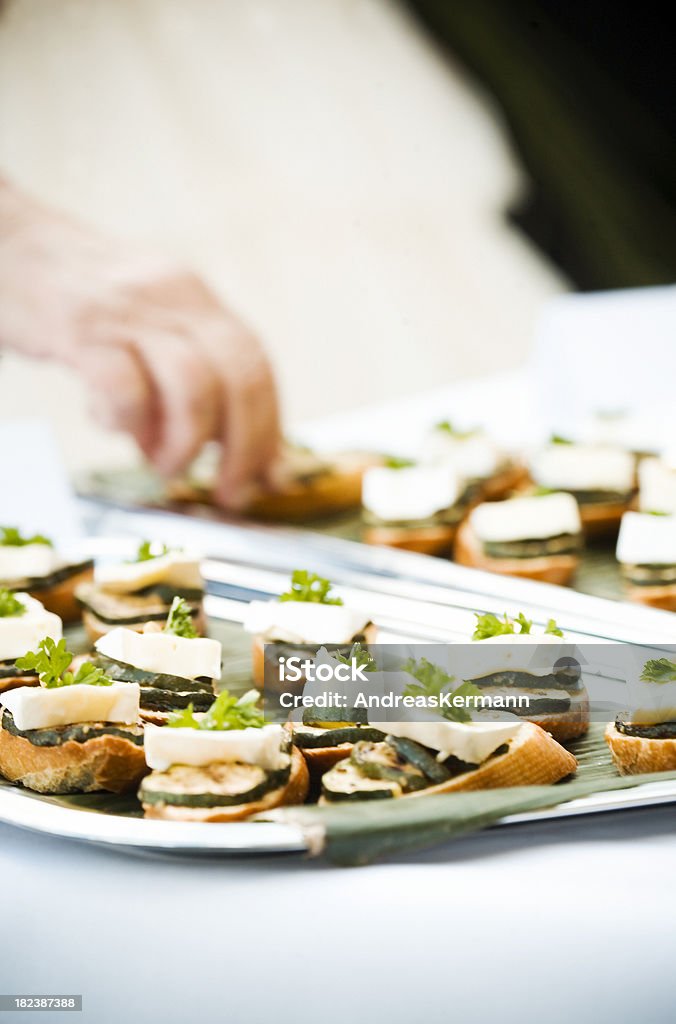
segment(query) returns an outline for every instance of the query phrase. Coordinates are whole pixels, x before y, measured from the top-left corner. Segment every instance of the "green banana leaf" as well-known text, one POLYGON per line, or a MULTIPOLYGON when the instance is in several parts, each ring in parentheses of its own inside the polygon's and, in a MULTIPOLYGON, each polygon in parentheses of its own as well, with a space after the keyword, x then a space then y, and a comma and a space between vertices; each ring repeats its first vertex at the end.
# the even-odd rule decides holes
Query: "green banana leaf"
POLYGON ((407 799, 375 801, 351 806, 319 807, 289 807, 270 812, 260 818, 299 825, 305 835, 311 854, 324 856, 333 863, 345 865, 363 865, 385 856, 427 848, 486 827, 509 815, 550 807, 599 792, 630 788, 652 782, 676 779, 676 771, 634 776, 620 776, 614 766, 603 736, 604 726, 594 723, 585 738, 568 745, 578 759, 579 767, 575 776, 556 785, 517 787, 407 799))

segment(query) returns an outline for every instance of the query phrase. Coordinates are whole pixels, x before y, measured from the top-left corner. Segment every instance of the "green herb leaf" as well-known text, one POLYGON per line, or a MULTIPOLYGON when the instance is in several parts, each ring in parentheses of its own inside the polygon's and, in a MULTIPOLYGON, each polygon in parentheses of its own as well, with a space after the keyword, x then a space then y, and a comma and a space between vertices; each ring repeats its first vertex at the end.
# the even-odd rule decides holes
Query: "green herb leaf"
POLYGON ((185 638, 196 638, 198 634, 194 626, 190 608, 187 602, 179 596, 175 596, 172 603, 164 628, 164 632, 185 638))
POLYGON ((145 540, 140 543, 134 562, 138 563, 148 561, 160 557, 169 553, 170 549, 166 545, 148 540, 145 540))
POLYGON ((477 624, 471 640, 482 640, 494 636, 513 634, 517 632, 515 626, 519 625, 518 634, 530 634, 533 625, 532 620, 528 620, 521 611, 514 619, 510 619, 506 613, 502 619, 491 613, 482 614, 476 613, 477 624))
POLYGON ((479 433, 479 428, 474 428, 463 431, 458 429, 448 420, 443 420, 435 424, 435 430, 443 432, 459 440, 465 440, 479 433))
POLYGON ((361 642, 354 642, 348 655, 344 655, 339 652, 335 652, 333 656, 335 660, 343 664, 350 665, 354 663, 357 668, 363 667, 366 672, 371 672, 376 671, 377 667, 376 663, 373 657, 367 649, 362 647, 361 642))
POLYGON ((303 570, 295 570, 292 575, 290 590, 280 595, 279 602, 293 601, 337 605, 343 605, 342 598, 327 596, 332 587, 330 582, 314 573, 303 570))
POLYGON ((390 455, 384 459, 384 467, 392 469, 401 469, 413 467, 415 464, 415 460, 405 457, 390 455))
POLYGON ((676 663, 672 662, 665 658, 653 659, 647 661, 640 676, 641 681, 651 682, 661 684, 672 682, 676 682, 676 663))
POLYGON ((26 607, 21 601, 17 599, 14 593, 8 589, 0 588, 0 618, 17 617, 26 613, 26 607))
POLYGON ((558 636, 563 637, 563 632, 558 626, 556 622, 553 618, 550 618, 547 623, 544 632, 545 634, 554 635, 558 636))
POLYGON ((555 493, 553 489, 542 485, 537 485, 539 486, 534 487, 529 496, 534 497, 546 496, 555 493))
MULTIPOLYGON (((414 677, 418 682, 407 685, 404 691, 405 696, 417 697, 422 696, 426 698, 438 697, 450 690, 451 685, 456 679, 439 666, 429 662, 425 657, 417 661, 410 659, 403 665, 403 670, 414 677)), ((471 714, 465 706, 439 708, 439 714, 449 720, 460 722, 466 722, 471 720, 471 714)), ((481 695, 481 690, 470 681, 466 681, 451 692, 451 696, 464 698, 481 695)))
POLYGON ((238 699, 230 694, 228 690, 223 690, 218 696, 209 710, 199 718, 195 716, 192 703, 186 708, 171 715, 167 723, 167 727, 217 731, 229 731, 247 728, 260 728, 265 724, 263 712, 257 707, 260 695, 256 690, 249 691, 238 699))
POLYGON ((96 685, 112 685, 113 681, 106 676, 102 669, 90 662, 82 663, 76 674, 68 670, 74 655, 66 649, 66 642, 64 638, 57 643, 48 636, 39 643, 37 651, 31 652, 16 660, 16 665, 20 670, 35 671, 38 675, 41 685, 47 688, 58 688, 64 686, 79 684, 96 685))
POLYGON ((647 514, 654 516, 668 516, 670 513, 664 511, 658 510, 649 510, 648 509, 647 514))
POLYGON ((574 442, 570 439, 554 433, 552 433, 548 442, 553 445, 572 445, 574 442))
POLYGON ((6 526, 0 526, 0 546, 9 546, 20 547, 32 544, 40 544, 52 547, 53 545, 52 541, 43 535, 37 534, 30 536, 23 536, 16 527, 6 526))

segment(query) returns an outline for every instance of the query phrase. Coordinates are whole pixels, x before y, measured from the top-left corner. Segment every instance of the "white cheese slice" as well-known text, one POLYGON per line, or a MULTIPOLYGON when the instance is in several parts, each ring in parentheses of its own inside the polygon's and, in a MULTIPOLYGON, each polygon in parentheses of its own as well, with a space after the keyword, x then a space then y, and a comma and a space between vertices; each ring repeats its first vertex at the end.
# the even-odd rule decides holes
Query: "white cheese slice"
POLYGON ((191 680, 201 677, 219 679, 221 674, 221 645, 219 641, 208 638, 185 638, 162 632, 139 633, 123 627, 117 627, 99 639, 95 645, 98 652, 111 659, 150 672, 172 675, 191 680))
POLYGON ((146 761, 152 770, 164 771, 177 764, 201 767, 214 763, 238 761, 259 766, 268 772, 288 766, 290 756, 281 749, 285 731, 281 725, 272 724, 257 728, 246 728, 241 730, 219 731, 161 727, 149 724, 145 726, 144 745, 146 761))
POLYGON ((676 682, 658 683, 637 680, 630 685, 630 700, 634 709, 629 715, 629 720, 635 723, 649 725, 676 721, 676 682))
POLYGON ((410 739, 438 752, 438 760, 441 761, 452 755, 470 764, 480 764, 500 746, 513 738, 521 727, 521 723, 510 721, 456 723, 441 718, 437 721, 412 720, 399 722, 384 722, 372 721, 369 716, 369 724, 387 734, 410 739))
POLYGON ((58 642, 62 637, 62 621, 56 614, 46 611, 40 602, 24 593, 16 593, 15 597, 27 608, 23 615, 0 617, 0 662, 13 660, 37 649, 39 642, 48 636, 58 642))
POLYGON ((577 534, 582 530, 578 506, 572 495, 564 493, 554 493, 537 496, 528 496, 480 504, 470 514, 469 520, 474 533, 482 542, 507 542, 532 539, 545 539, 564 534, 577 534))
POLYGON ((196 556, 181 552, 170 552, 164 555, 139 562, 124 563, 96 566, 95 580, 105 590, 116 593, 133 593, 150 586, 164 584, 180 589, 195 589, 202 590, 204 586, 200 568, 200 561, 196 556))
POLYGON ((672 514, 676 513, 676 467, 669 465, 661 459, 655 458, 646 458, 639 463, 638 469, 639 491, 639 506, 641 511, 650 512, 658 511, 672 514))
POLYGON ((304 644, 347 644, 357 635, 361 634, 371 619, 364 613, 344 606, 294 601, 254 601, 249 604, 245 613, 243 624, 246 631, 258 636, 265 642, 277 641, 304 644))
POLYGON ((470 664, 453 664, 458 674, 464 678, 480 678, 480 676, 506 671, 530 673, 534 675, 551 672, 552 665, 561 657, 571 655, 574 645, 563 637, 552 634, 520 634, 516 633, 488 637, 471 646, 465 645, 463 651, 473 662, 470 670, 470 664), (546 647, 547 651, 541 651, 540 647, 546 647))
POLYGON ((617 560, 624 564, 643 565, 676 565, 676 516, 657 516, 646 513, 627 512, 622 516, 616 551, 617 560))
POLYGON ((50 545, 34 543, 30 543, 22 546, 0 545, 0 581, 7 583, 17 580, 37 578, 49 575, 56 567, 58 560, 56 552, 50 545))
POLYGON ((0 701, 12 714, 16 727, 21 731, 88 722, 135 723, 139 716, 140 687, 136 684, 117 682, 107 686, 80 684, 50 689, 42 687, 21 687, 0 695, 0 701))
POLYGON ((461 478, 469 480, 484 479, 494 474, 498 469, 503 457, 497 446, 488 436, 480 432, 464 437, 455 436, 443 429, 435 428, 424 441, 420 459, 429 463, 448 463, 461 478))
POLYGON ((446 465, 417 465, 398 469, 382 466, 372 467, 366 470, 362 484, 362 502, 365 509, 378 518, 387 522, 404 522, 425 519, 453 506, 460 496, 461 487, 459 478, 452 468, 446 465))
POLYGON ((627 493, 634 488, 635 458, 630 452, 608 446, 573 444, 551 444, 540 450, 531 460, 530 470, 533 480, 539 485, 554 489, 579 490, 606 490, 627 493))

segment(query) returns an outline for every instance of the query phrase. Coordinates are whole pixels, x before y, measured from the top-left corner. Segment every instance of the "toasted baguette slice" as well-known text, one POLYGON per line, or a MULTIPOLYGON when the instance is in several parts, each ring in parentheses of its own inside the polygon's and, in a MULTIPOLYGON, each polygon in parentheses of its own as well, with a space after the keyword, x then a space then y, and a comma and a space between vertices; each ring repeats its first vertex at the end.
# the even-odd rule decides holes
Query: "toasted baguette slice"
POLYGON ((306 761, 311 777, 316 778, 322 775, 340 761, 350 757, 353 747, 353 743, 344 743, 336 745, 318 748, 302 748, 302 753, 306 761))
POLYGON ((622 516, 630 506, 630 501, 608 503, 579 503, 580 517, 585 535, 589 537, 595 537, 604 536, 618 532, 622 516))
POLYGON ((604 735, 614 763, 621 775, 627 775, 676 770, 676 738, 655 739, 625 735, 617 730, 614 722, 607 725, 604 735))
POLYGON ((267 793, 259 800, 241 805, 205 808, 190 808, 163 804, 143 805, 144 814, 148 818, 172 821, 203 822, 232 822, 244 820, 252 815, 283 805, 301 804, 305 801, 309 787, 309 777, 308 770, 304 757, 298 749, 294 747, 291 754, 292 760, 290 776, 285 786, 267 793))
POLYGON ((648 586, 635 586, 628 584, 625 589, 627 598, 632 602, 639 603, 655 608, 671 611, 676 611, 676 584, 648 586))
POLYGON ((500 470, 495 474, 482 482, 480 490, 480 501, 486 501, 500 500, 507 497, 513 492, 520 489, 528 482, 529 478, 526 467, 518 463, 513 463, 500 470))
MULTIPOLYGON (((274 679, 267 683, 265 676, 266 663, 265 658, 265 646, 273 643, 264 641, 260 635, 254 635, 252 639, 252 675, 255 686, 260 689, 267 685, 274 686, 274 679)), ((377 627, 371 621, 365 628, 363 634, 363 643, 367 645, 376 643, 377 627)), ((355 641, 354 637, 344 645, 348 649, 355 641)), ((312 645, 319 648, 322 644, 312 645)))
POLYGON ((468 520, 459 527, 456 537, 454 552, 454 558, 460 564, 499 574, 542 581, 562 585, 569 585, 576 571, 579 563, 579 557, 573 554, 544 556, 534 558, 502 559, 491 558, 485 554, 468 520))
POLYGON ((126 739, 111 735, 98 736, 85 742, 69 741, 56 746, 36 746, 24 737, 16 736, 0 727, 0 774, 8 780, 40 793, 59 794, 92 792, 102 790, 119 793, 135 788, 147 771, 143 748, 126 739))
POLYGON ((456 525, 443 524, 420 527, 390 526, 364 526, 362 530, 362 538, 365 543, 376 546, 385 546, 430 555, 450 554, 457 529, 456 525))
POLYGON ((554 783, 573 773, 577 766, 577 760, 571 753, 554 740, 551 735, 535 724, 526 721, 510 743, 506 753, 491 758, 475 770, 456 776, 445 782, 426 789, 407 794, 407 798, 453 792, 527 785, 545 785, 554 783))
POLYGON ((43 586, 36 582, 26 588, 27 592, 33 597, 42 602, 45 609, 58 615, 66 625, 80 620, 82 612, 81 607, 75 596, 76 590, 81 584, 89 582, 93 579, 93 562, 87 562, 75 567, 73 573, 65 576, 61 579, 43 586))

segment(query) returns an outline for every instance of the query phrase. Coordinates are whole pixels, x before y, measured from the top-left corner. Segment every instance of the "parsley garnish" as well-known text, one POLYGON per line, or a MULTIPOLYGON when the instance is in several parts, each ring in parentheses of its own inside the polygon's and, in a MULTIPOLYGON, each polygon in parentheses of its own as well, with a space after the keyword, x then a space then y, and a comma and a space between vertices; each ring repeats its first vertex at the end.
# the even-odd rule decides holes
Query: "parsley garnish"
POLYGON ((8 589, 0 588, 0 618, 11 617, 17 617, 26 613, 26 606, 20 601, 16 597, 13 592, 8 589))
POLYGON ((384 467, 391 469, 401 469, 413 467, 415 464, 415 460, 405 457, 390 455, 384 459, 384 467))
POLYGON ((462 431, 457 428, 448 420, 439 421, 435 426, 436 430, 446 433, 459 440, 465 440, 475 435, 479 432, 478 428, 462 431))
POLYGON ((553 445, 572 445, 574 442, 570 439, 552 432, 549 441, 549 443, 553 445))
POLYGON ((314 573, 303 570, 295 570, 292 575, 290 590, 280 595, 279 602, 293 601, 334 605, 343 605, 342 599, 337 597, 329 597, 328 594, 332 587, 330 582, 314 573))
POLYGON ((335 652, 334 656, 335 660, 343 664, 350 665, 354 663, 357 668, 363 667, 366 672, 371 672, 376 670, 377 666, 373 657, 367 649, 362 647, 361 642, 354 642, 348 655, 344 655, 339 652, 335 652))
MULTIPOLYGON (((404 696, 421 697, 439 697, 448 690, 455 679, 439 666, 429 662, 425 657, 417 661, 410 659, 403 665, 403 670, 415 678, 417 682, 408 684, 404 692, 404 696)), ((439 713, 445 718, 458 722, 466 722, 471 720, 471 715, 465 706, 440 708, 439 713)), ((460 697, 481 696, 481 690, 470 681, 466 681, 451 692, 451 698, 460 697)))
POLYGON ((68 670, 74 655, 66 649, 66 642, 64 638, 57 643, 49 636, 40 642, 37 651, 31 652, 16 660, 17 669, 37 672, 41 685, 47 688, 55 688, 79 684, 111 686, 112 680, 106 676, 102 669, 90 662, 82 663, 75 674, 68 670))
POLYGON ((194 713, 193 705, 172 714, 167 721, 167 726, 175 728, 190 728, 199 730, 230 731, 248 728, 261 728, 265 724, 263 712, 257 707, 260 694, 255 690, 249 691, 238 699, 230 694, 228 690, 223 690, 206 713, 197 718, 194 713))
POLYGON ((160 557, 169 553, 170 549, 164 543, 160 544, 149 540, 145 540, 140 543, 134 562, 138 563, 148 561, 160 557))
MULTIPOLYGON (((494 636, 517 634, 531 634, 533 624, 532 620, 528 620, 521 611, 514 619, 510 618, 506 613, 502 619, 491 613, 482 614, 476 613, 477 624, 471 640, 479 641, 494 636)), ((550 618, 545 626, 544 633, 563 636, 563 632, 558 626, 555 620, 550 618)))
POLYGON ((653 659, 647 661, 640 676, 641 681, 651 682, 660 684, 672 682, 676 682, 676 663, 672 662, 665 658, 653 659))
POLYGON ((648 510, 646 514, 648 514, 654 516, 668 516, 670 513, 660 510, 648 510))
POLYGON ((19 547, 26 546, 30 544, 40 544, 52 547, 53 545, 52 541, 43 535, 37 534, 30 536, 23 536, 16 527, 2 526, 0 529, 0 546, 8 546, 19 547))
POLYGON ((183 638, 196 638, 198 634, 194 626, 190 608, 187 602, 179 596, 175 596, 172 603, 164 628, 164 632, 183 638))

